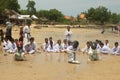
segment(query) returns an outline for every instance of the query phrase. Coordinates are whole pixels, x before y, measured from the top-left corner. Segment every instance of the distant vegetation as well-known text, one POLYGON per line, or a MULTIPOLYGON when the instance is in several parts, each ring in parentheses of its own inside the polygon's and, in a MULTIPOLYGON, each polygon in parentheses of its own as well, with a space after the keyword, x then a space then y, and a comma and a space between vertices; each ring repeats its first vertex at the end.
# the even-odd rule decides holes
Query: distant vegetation
POLYGON ((0 6, 1 4, 0 11, 0 20, 3 19, 7 18, 6 17, 6 13, 5 15, 4 13, 6 9, 11 10, 13 10, 21 14, 33 15, 33 14, 37 16, 39 18, 44 18, 48 20, 49 21, 50 21, 61 24, 91 24, 89 23, 98 24, 102 24, 102 25, 107 23, 112 24, 116 24, 120 22, 120 14, 114 13, 112 13, 112 12, 108 10, 109 9, 103 6, 99 6, 98 8, 92 8, 92 7, 86 11, 81 13, 77 13, 79 14, 75 16, 77 17, 70 16, 72 17, 68 19, 66 19, 64 14, 60 11, 56 9, 44 10, 42 10, 36 11, 35 5, 36 3, 32 0, 28 0, 28 4, 26 5, 27 9, 26 10, 22 10, 20 9, 20 5, 18 4, 18 0, 0 0, 0 6), (80 15, 83 14, 85 15, 84 18, 81 18, 80 15))

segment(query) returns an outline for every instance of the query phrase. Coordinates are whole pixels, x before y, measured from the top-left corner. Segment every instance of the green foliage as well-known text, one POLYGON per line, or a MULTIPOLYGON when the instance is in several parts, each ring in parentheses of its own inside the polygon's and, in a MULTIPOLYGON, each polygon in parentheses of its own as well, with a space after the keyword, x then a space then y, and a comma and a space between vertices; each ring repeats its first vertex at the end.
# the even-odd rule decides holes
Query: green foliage
POLYGON ((27 10, 30 16, 31 15, 36 14, 36 8, 34 7, 35 5, 35 1, 31 0, 29 0, 27 6, 26 5, 27 9, 27 10))
POLYGON ((46 19, 57 22, 61 22, 64 21, 64 16, 61 12, 56 9, 51 9, 49 10, 41 10, 37 12, 37 15, 40 19, 40 17, 44 18, 48 18, 46 19))
POLYGON ((120 14, 112 13, 109 20, 111 23, 115 24, 119 23, 120 19, 120 14))
POLYGON ((40 17, 44 18, 48 18, 49 16, 49 11, 47 10, 39 10, 41 11, 37 11, 36 15, 40 18, 40 17))
POLYGON ((8 2, 7 9, 14 10, 17 12, 19 12, 20 6, 18 3, 18 0, 8 0, 8 2))
POLYGON ((100 6, 97 8, 92 8, 88 9, 87 13, 86 11, 87 18, 88 20, 93 21, 98 21, 102 23, 100 24, 105 24, 103 23, 109 21, 110 16, 111 12, 109 11, 108 10, 106 7, 100 6))
POLYGON ((50 9, 49 12, 49 20, 56 21, 58 22, 62 21, 62 20, 64 17, 62 13, 56 9, 50 9))
POLYGON ((4 15, 4 11, 5 9, 12 10, 16 10, 14 11, 19 12, 20 6, 18 3, 18 0, 0 0, 0 6, 1 4, 0 9, 0 16, 2 17, 4 15))
POLYGON ((3 5, 0 7, 0 11, 2 11, 6 9, 15 10, 17 12, 19 12, 20 6, 18 3, 18 0, 0 0, 0 5, 3 5))

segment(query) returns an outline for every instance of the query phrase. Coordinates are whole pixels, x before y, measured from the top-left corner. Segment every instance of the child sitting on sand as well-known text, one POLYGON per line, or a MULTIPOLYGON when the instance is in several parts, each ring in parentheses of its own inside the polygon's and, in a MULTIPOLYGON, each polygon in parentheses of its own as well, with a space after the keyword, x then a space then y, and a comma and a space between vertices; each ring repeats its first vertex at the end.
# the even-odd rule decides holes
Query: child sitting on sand
POLYGON ((46 52, 49 45, 48 38, 45 38, 45 41, 42 46, 42 50, 45 52, 46 52))
POLYGON ((103 54, 108 54, 112 51, 111 50, 108 46, 104 45, 101 41, 100 46, 99 52, 103 54))
POLYGON ((56 48, 56 52, 63 52, 63 47, 61 43, 61 40, 58 40, 56 46, 55 46, 56 48))
POLYGON ((87 41, 85 48, 82 49, 83 54, 86 53, 88 54, 90 47, 90 43, 91 42, 87 41))
POLYGON ((120 47, 117 41, 116 43, 115 41, 114 46, 112 49, 112 54, 115 55, 120 55, 120 47))
POLYGON ((33 36, 32 38, 31 36, 30 41, 30 42, 24 46, 23 47, 24 52, 27 53, 32 54, 36 52, 38 48, 37 47, 36 41, 35 43, 33 36))

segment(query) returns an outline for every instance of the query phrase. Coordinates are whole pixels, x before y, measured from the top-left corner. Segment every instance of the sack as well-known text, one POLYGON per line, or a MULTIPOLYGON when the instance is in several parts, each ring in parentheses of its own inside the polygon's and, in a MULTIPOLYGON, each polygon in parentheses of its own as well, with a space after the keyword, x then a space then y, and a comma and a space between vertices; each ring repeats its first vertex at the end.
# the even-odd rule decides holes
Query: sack
POLYGON ((92 54, 89 54, 89 58, 91 61, 95 61, 98 60, 98 55, 96 50, 92 50, 92 54))
POLYGON ((20 53, 15 53, 14 59, 17 61, 23 61, 24 60, 20 53))

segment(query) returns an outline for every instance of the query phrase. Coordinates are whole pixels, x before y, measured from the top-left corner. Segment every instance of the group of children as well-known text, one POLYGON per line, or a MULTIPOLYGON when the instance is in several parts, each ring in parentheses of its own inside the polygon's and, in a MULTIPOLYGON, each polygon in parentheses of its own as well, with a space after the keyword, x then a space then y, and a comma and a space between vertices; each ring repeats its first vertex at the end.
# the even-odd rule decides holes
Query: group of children
MULTIPOLYGON (((76 55, 76 51, 82 51, 83 53, 87 53, 89 55, 89 59, 92 60, 98 60, 99 58, 98 53, 109 54, 111 53, 113 55, 120 55, 120 47, 118 42, 116 42, 114 43, 114 47, 112 48, 110 48, 109 43, 108 39, 107 41, 106 39, 104 44, 103 42, 99 40, 93 41, 95 42, 89 41, 87 42, 85 48, 80 49, 79 44, 79 43, 80 42, 76 41, 71 42, 72 31, 71 31, 69 26, 68 26, 66 31, 65 33, 66 39, 63 40, 63 41, 59 39, 59 41, 58 39, 56 43, 52 38, 53 37, 45 38, 44 42, 41 47, 44 52, 48 52, 48 53, 52 52, 56 52, 60 53, 63 52, 68 53, 69 58, 69 62, 73 61, 71 62, 78 61, 76 60, 75 59, 76 55)), ((29 24, 23 28, 22 26, 20 29, 20 36, 19 40, 17 39, 10 38, 10 39, 6 37, 5 39, 4 37, 3 44, 3 49, 5 53, 14 53, 16 54, 17 52, 17 56, 15 57, 19 58, 18 55, 20 56, 24 56, 26 53, 31 54, 35 53, 38 49, 38 47, 34 39, 34 37, 31 37, 30 32, 30 24, 29 24)))
POLYGON ((47 38, 45 38, 45 41, 42 46, 43 51, 48 52, 66 52, 68 47, 72 45, 72 42, 71 41, 67 41, 67 39, 64 39, 63 42, 59 39, 58 41, 57 39, 57 43, 51 38, 53 37, 49 37, 49 39, 47 38))
POLYGON ((3 45, 2 43, 4 53, 24 53, 22 52, 31 54, 36 52, 37 48, 37 44, 35 42, 33 37, 31 37, 29 42, 25 44, 23 44, 23 42, 20 38, 19 40, 17 39, 13 39, 13 38, 9 40, 6 38, 3 40, 3 45))
POLYGON ((6 37, 5 38, 4 35, 3 34, 4 39, 3 37, 3 40, 0 41, 4 42, 2 44, 2 49, 4 54, 7 55, 7 53, 11 53, 16 54, 14 55, 18 58, 22 57, 20 58, 24 57, 24 55, 28 53, 28 54, 32 54, 36 52, 38 48, 37 49, 37 45, 35 41, 34 42, 34 37, 31 37, 30 32, 30 23, 29 23, 25 26, 20 28, 20 32, 19 35, 20 35, 19 39, 15 39, 11 37, 10 38, 6 37))
MULTIPOLYGON (((119 55, 120 55, 120 47, 118 42, 116 42, 114 43, 114 47, 112 48, 110 48, 109 41, 107 40, 104 41, 106 42, 99 41, 101 40, 96 40, 95 42, 97 46, 96 47, 97 52, 99 53, 106 54, 119 55)), ((85 48, 82 49, 82 52, 85 53, 89 53, 89 51, 91 48, 92 41, 88 41, 86 44, 85 48)))

